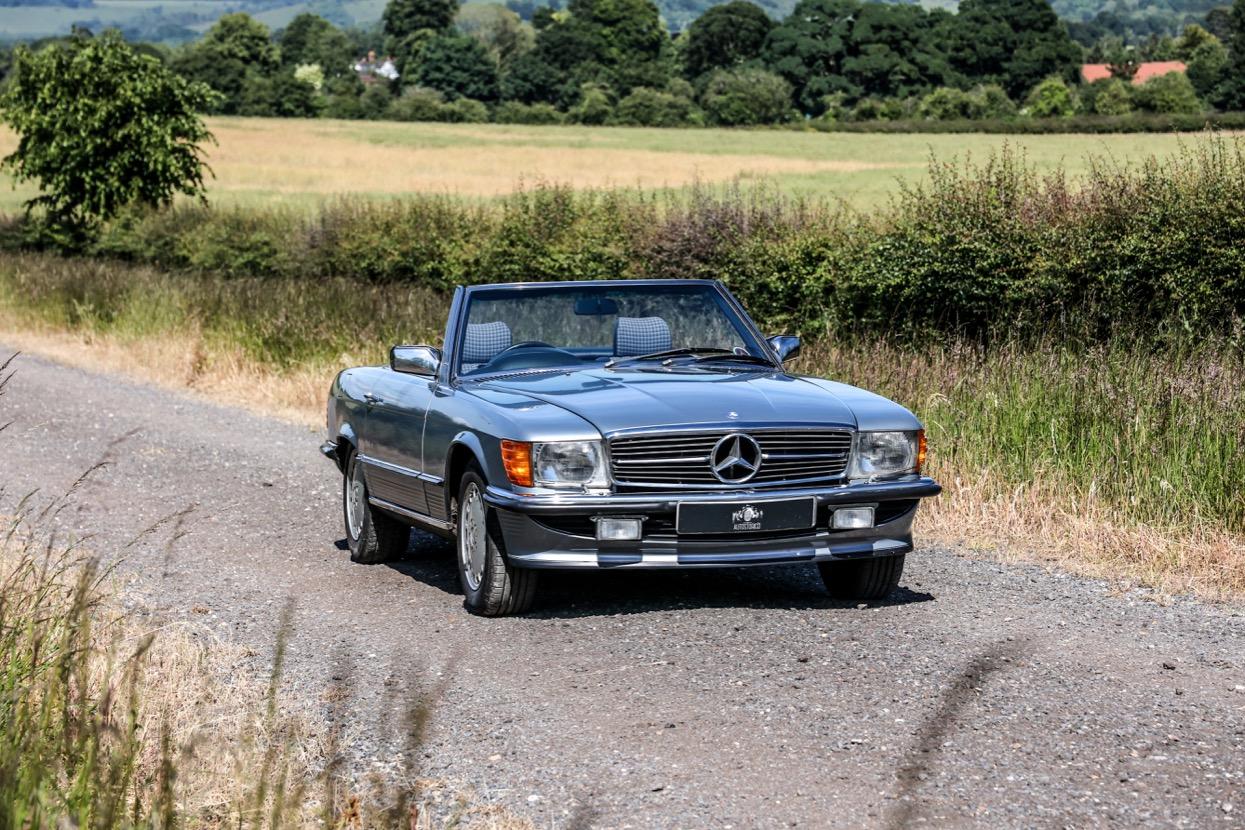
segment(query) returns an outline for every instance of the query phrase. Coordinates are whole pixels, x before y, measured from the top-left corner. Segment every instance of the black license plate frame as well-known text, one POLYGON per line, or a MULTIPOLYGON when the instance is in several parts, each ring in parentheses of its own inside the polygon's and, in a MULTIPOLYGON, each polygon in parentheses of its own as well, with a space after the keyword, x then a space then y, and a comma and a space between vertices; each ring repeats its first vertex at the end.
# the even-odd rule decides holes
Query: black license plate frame
POLYGON ((680 502, 676 509, 676 532, 680 535, 738 535, 743 536, 814 529, 816 522, 816 498, 811 496, 789 498, 698 502, 680 502))

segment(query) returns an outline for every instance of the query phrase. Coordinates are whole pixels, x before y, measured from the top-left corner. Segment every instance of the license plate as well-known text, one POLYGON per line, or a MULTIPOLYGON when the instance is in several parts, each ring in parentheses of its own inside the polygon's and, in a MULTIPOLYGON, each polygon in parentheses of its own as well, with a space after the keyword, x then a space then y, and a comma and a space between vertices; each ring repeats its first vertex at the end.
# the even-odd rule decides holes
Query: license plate
POLYGON ((681 534, 711 534, 754 533, 806 529, 814 526, 816 505, 813 496, 793 499, 705 503, 683 502, 678 505, 676 517, 677 532, 681 534))

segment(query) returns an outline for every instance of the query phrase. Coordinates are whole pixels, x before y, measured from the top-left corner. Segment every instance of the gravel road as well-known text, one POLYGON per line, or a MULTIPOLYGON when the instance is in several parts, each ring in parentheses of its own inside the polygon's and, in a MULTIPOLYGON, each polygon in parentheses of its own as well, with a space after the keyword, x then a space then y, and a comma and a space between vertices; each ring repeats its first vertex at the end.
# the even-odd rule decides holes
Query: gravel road
POLYGON ((318 433, 123 380, 22 357, 0 416, 15 423, 0 436, 5 501, 34 488, 61 493, 94 461, 112 459, 83 486, 61 519, 101 550, 115 550, 158 519, 186 507, 185 537, 170 548, 167 527, 127 550, 127 562, 168 615, 189 615, 257 651, 260 671, 287 597, 295 603, 289 679, 309 705, 319 706, 331 676, 352 678, 350 751, 361 764, 389 764, 401 745, 394 715, 412 695, 410 681, 443 689, 420 758, 422 774, 459 780, 546 827, 896 827, 913 825, 1007 827, 1166 826, 1245 827, 1245 615, 1240 607, 1217 607, 1182 599, 1165 608, 1145 595, 1035 567, 997 564, 925 547, 910 555, 903 586, 886 602, 860 606, 827 600, 811 567, 664 573, 559 574, 545 582, 539 609, 523 618, 485 620, 465 613, 446 543, 415 533, 407 558, 391 566, 352 566, 344 549, 337 474, 317 452, 318 433))

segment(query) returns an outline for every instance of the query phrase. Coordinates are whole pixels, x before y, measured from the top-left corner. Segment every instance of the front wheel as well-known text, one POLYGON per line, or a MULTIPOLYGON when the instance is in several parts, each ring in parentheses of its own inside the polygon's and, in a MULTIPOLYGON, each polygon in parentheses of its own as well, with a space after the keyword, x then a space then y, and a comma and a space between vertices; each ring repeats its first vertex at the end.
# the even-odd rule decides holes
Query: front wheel
POLYGON ((838 599, 859 600, 876 600, 886 597, 897 587, 904 568, 905 554, 861 559, 820 562, 818 567, 822 580, 831 596, 838 599))
POLYGON ((405 553, 409 543, 410 527, 373 507, 370 502, 362 465, 359 461, 357 453, 350 453, 343 479, 343 510, 351 561, 364 564, 374 564, 396 559, 405 553))
POLYGON ((465 473, 460 484, 458 496, 453 506, 456 523, 456 544, 458 571, 467 610, 485 616, 499 616, 523 613, 530 608, 535 598, 538 574, 535 570, 512 567, 506 560, 504 544, 495 513, 484 501, 485 483, 478 469, 472 468, 465 473))

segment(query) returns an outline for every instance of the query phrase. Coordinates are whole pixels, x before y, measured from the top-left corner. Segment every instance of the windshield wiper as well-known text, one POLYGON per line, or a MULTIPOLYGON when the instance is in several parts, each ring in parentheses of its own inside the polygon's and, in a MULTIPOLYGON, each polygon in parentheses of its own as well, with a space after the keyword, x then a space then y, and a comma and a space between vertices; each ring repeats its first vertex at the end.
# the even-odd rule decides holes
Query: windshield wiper
POLYGON ((695 359, 690 363, 697 364, 715 362, 731 362, 753 364, 766 366, 772 368, 777 368, 773 362, 767 358, 755 356, 750 354, 738 354, 733 353, 716 354, 706 355, 695 359))
POLYGON ((611 368, 622 363, 627 363, 676 357, 684 355, 704 355, 708 357, 714 357, 731 352, 727 349, 708 347, 697 347, 695 348, 685 348, 666 350, 645 354, 613 358, 605 363, 603 368, 611 368))

